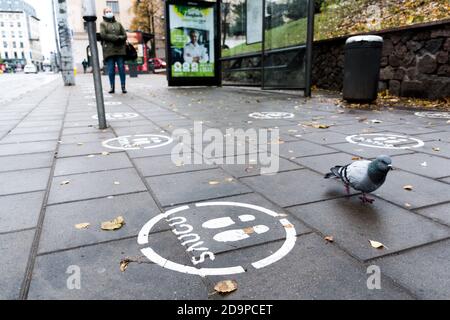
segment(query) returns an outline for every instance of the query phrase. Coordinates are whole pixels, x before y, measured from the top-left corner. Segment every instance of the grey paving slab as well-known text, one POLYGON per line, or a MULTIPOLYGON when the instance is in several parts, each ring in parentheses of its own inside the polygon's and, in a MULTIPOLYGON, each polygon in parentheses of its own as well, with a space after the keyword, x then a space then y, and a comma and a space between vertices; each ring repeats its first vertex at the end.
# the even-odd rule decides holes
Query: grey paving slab
POLYGON ((3 290, 0 290, 0 300, 6 300, 19 299, 19 296, 22 282, 24 278, 29 255, 34 235, 34 230, 27 231, 0 235, 0 255, 2 258, 2 262, 0 265, 0 286, 3 290))
POLYGON ((0 143, 4 144, 5 143, 13 143, 28 142, 39 141, 58 140, 59 132, 48 132, 46 133, 22 134, 9 135, 2 139, 0 143))
POLYGON ((4 172, 0 173, 0 195, 4 195, 44 190, 46 189, 49 178, 50 172, 50 168, 42 168, 40 169, 32 169, 17 171, 8 172, 4 172))
MULTIPOLYGON (((226 296, 214 295, 213 299, 239 300, 244 299, 257 300, 312 300, 331 299, 354 300, 413 299, 406 292, 394 284, 382 274, 382 290, 368 290, 367 285, 367 274, 366 268, 339 250, 336 245, 330 244, 314 234, 299 236, 294 248, 280 260, 262 269, 255 269, 250 263, 270 255, 282 246, 283 241, 258 246, 232 252, 217 256, 213 262, 208 261, 207 267, 223 267, 240 265, 247 269, 246 273, 231 276, 238 284, 238 290, 226 296)), ((211 276, 207 278, 213 284, 231 277, 229 276, 211 276)))
POLYGON ((142 191, 146 191, 146 188, 134 169, 122 169, 103 172, 89 173, 75 175, 55 177, 53 179, 48 201, 49 204, 61 203, 62 202, 82 200, 113 195, 117 195, 127 193, 132 193, 142 191), (69 184, 60 184, 65 181, 69 181, 69 184), (115 184, 116 181, 120 184, 115 184))
POLYGON ((10 134, 14 135, 19 134, 41 133, 52 132, 59 132, 61 128, 61 125, 57 125, 59 126, 44 126, 40 127, 22 128, 16 128, 11 131, 10 134))
POLYGON ((322 175, 317 174, 307 169, 293 171, 283 172, 276 175, 268 176, 260 176, 244 178, 241 180, 253 189, 262 194, 275 203, 282 207, 286 207, 311 202, 345 196, 345 188, 340 182, 332 180, 325 180, 322 175))
POLYGON ((394 167, 417 174, 425 176, 432 178, 440 178, 450 176, 450 159, 442 158, 440 157, 422 153, 417 153, 410 155, 396 156, 392 158, 394 167))
POLYGON ((376 125, 355 122, 355 123, 350 124, 346 125, 341 125, 331 126, 328 130, 333 131, 338 133, 350 135, 362 133, 372 133, 383 132, 387 129, 380 126, 375 124, 376 125))
POLYGON ((438 222, 446 224, 450 226, 450 203, 445 203, 447 204, 443 204, 416 210, 419 214, 426 216, 438 222))
POLYGON ((65 135, 65 136, 61 138, 61 144, 74 144, 90 142, 103 141, 109 139, 115 138, 114 134, 110 132, 100 132, 98 133, 89 133, 83 134, 69 135, 65 135))
POLYGON ((125 127, 116 127, 114 123, 112 125, 117 136, 131 135, 140 134, 147 134, 151 133, 156 134, 160 134, 162 130, 162 129, 154 125, 144 125, 125 127))
POLYGON ((443 241, 427 246, 419 248, 397 255, 376 260, 376 262, 381 268, 382 273, 394 279, 400 284, 412 292, 420 299, 446 300, 450 299, 450 270, 448 266, 450 259, 450 240, 443 241))
POLYGON ((433 140, 440 141, 448 143, 450 143, 450 132, 446 131, 445 132, 441 132, 422 134, 417 136, 418 138, 426 140, 433 140))
POLYGON ((346 165, 353 162, 354 156, 344 153, 335 153, 333 154, 321 155, 317 156, 298 158, 291 161, 298 163, 303 166, 311 169, 320 173, 324 175, 329 172, 331 168, 337 165, 346 165))
POLYGON ((375 192, 376 195, 401 206, 408 204, 410 208, 415 208, 450 201, 450 186, 446 184, 434 180, 398 170, 393 170, 388 176, 384 185, 375 192), (413 187, 412 191, 405 190, 404 187, 409 185, 413 187))
POLYGON ((37 142, 17 143, 0 145, 0 156, 14 155, 34 153, 51 152, 56 150, 57 141, 44 141, 42 142, 37 142))
POLYGON ((450 143, 448 143, 437 141, 427 143, 423 148, 420 149, 421 153, 422 152, 443 157, 450 158, 450 143))
POLYGON ((333 236, 335 242, 352 255, 361 260, 366 260, 414 247, 448 237, 450 233, 450 229, 404 209, 399 208, 380 199, 376 199, 373 205, 363 205, 358 197, 353 197, 349 199, 338 199, 295 207, 288 210, 302 221, 327 236, 333 236), (370 245, 369 240, 381 242, 387 247, 383 249, 375 249, 370 245))
MULTIPOLYGON (((160 211, 150 195, 146 192, 104 198, 49 206, 46 211, 45 216, 39 249, 39 253, 47 252, 81 246, 133 236, 137 236, 140 230, 146 222, 160 213, 160 211), (121 229, 109 232, 105 231, 100 228, 102 222, 112 220, 118 216, 122 216, 125 220, 125 224, 121 229), (90 223, 89 228, 80 230, 75 228, 75 225, 80 223, 90 223)), ((153 231, 158 232, 165 230, 169 230, 169 226, 164 222, 156 227, 153 231)))
POLYGON ((375 148, 363 146, 357 144, 347 143, 337 144, 330 145, 327 147, 331 148, 357 156, 364 157, 362 158, 370 159, 375 158, 380 155, 397 155, 410 154, 416 151, 423 151, 423 148, 413 149, 391 149, 375 148))
POLYGON ((194 154, 189 154, 186 158, 187 162, 186 163, 182 161, 176 162, 173 161, 171 155, 164 156, 160 156, 140 158, 134 159, 134 163, 143 176, 147 177, 151 176, 162 175, 193 171, 209 169, 216 168, 216 165, 198 164, 194 164, 194 154))
POLYGON ((266 175, 275 174, 279 172, 301 169, 301 166, 278 156, 274 154, 264 155, 259 154, 255 154, 245 155, 245 158, 240 159, 239 156, 222 158, 212 160, 227 172, 237 178, 259 175, 261 174, 266 175))
POLYGON ((18 170, 38 168, 51 167, 55 153, 49 152, 45 153, 27 154, 23 155, 11 156, 0 157, 0 172, 18 170))
POLYGON ((342 143, 346 142, 346 135, 334 132, 327 131, 325 132, 315 132, 307 134, 301 134, 301 139, 316 143, 323 145, 338 143, 342 143))
POLYGON ((387 126, 382 126, 388 131, 397 132, 402 134, 409 135, 415 135, 429 133, 435 132, 438 131, 432 128, 428 128, 415 124, 408 125, 404 125, 396 123, 396 124, 391 125, 387 126))
MULTIPOLYGON (((141 253, 135 238, 92 246, 41 256, 37 258, 29 293, 28 299, 73 299, 82 300, 105 299, 155 300, 196 299, 207 299, 208 293, 200 277, 187 275, 171 271, 149 262, 141 253), (71 273, 66 273, 69 266, 78 266, 81 273, 80 289, 68 290, 67 285, 67 280, 71 273), (134 259, 139 262, 131 262, 123 273, 119 269, 121 260, 127 258, 134 259)), ((160 253, 159 248, 170 248, 170 255, 165 255, 168 259, 176 255, 183 264, 188 264, 189 260, 181 247, 176 244, 177 240, 171 232, 157 234, 150 242, 151 246, 160 253)))
POLYGON ((44 197, 44 192, 35 192, 31 193, 28 193, 16 195, 4 196, 0 196, 0 206, 1 210, 0 217, 0 233, 8 232, 36 227, 42 204, 44 197))
POLYGON ((96 154, 100 154, 104 152, 115 153, 119 152, 123 152, 122 150, 118 150, 106 148, 103 146, 101 141, 97 141, 93 142, 88 142, 80 144, 63 144, 59 146, 57 158, 78 156, 96 154))
POLYGON ((44 126, 57 126, 61 125, 63 121, 61 120, 51 120, 35 121, 37 120, 32 121, 25 119, 16 127, 21 128, 39 127, 44 126))
MULTIPOLYGON (((164 146, 153 148, 144 149, 144 148, 137 150, 126 150, 126 151, 132 159, 133 158, 147 157, 154 156, 171 155, 173 151, 174 148, 178 143, 174 141, 174 142, 164 146)), ((171 136, 165 133, 160 134, 166 136, 170 137, 171 136)))
POLYGON ((439 180, 446 183, 449 183, 450 185, 450 177, 447 178, 439 180))
POLYGON ((177 204, 229 196, 250 192, 251 190, 220 169, 213 169, 211 170, 204 170, 195 172, 181 173, 155 177, 151 177, 146 179, 156 196, 163 206, 171 206, 177 204))
MULTIPOLYGON (((335 153, 335 150, 313 143, 306 141, 298 141, 296 142, 287 142, 279 145, 279 155, 288 159, 301 157, 311 155, 315 155, 331 153, 335 153)), ((275 153, 277 151, 272 151, 275 153)))
POLYGON ((73 157, 65 158, 61 158, 56 161, 54 176, 71 175, 69 174, 85 173, 99 171, 104 171, 117 169, 130 168, 133 166, 129 159, 125 153, 112 153, 108 155, 93 155, 73 157))
POLYGON ((100 130, 98 127, 99 126, 87 126, 85 127, 65 128, 64 129, 62 132, 62 136, 71 135, 81 134, 94 133, 96 134, 100 132, 103 133, 108 132, 112 132, 110 128, 100 130))

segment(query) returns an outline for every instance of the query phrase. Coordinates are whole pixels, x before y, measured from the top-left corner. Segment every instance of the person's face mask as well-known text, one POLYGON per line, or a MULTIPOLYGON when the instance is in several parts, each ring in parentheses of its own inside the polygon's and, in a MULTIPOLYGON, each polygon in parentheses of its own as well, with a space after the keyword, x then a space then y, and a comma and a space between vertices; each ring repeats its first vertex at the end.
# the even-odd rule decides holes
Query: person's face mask
POLYGON ((110 19, 114 17, 114 14, 111 12, 107 12, 106 14, 105 12, 105 17, 110 19))

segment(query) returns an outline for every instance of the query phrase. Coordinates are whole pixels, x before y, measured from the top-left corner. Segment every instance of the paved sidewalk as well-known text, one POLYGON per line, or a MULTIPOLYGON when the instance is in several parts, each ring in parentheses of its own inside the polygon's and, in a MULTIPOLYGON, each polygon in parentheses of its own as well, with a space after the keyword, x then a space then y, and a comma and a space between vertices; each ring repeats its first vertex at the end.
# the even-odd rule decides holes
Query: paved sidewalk
POLYGON ((0 107, 0 113, 0 289, 1 299, 415 299, 450 299, 450 127, 446 120, 420 117, 409 111, 364 111, 339 109, 331 97, 321 95, 307 101, 294 94, 232 88, 166 88, 164 75, 150 75, 128 80, 129 94, 106 95, 107 111, 112 117, 106 130, 96 129, 92 77, 79 74, 76 87, 63 87, 60 78, 0 107), (170 155, 177 141, 166 140, 176 128, 192 129, 194 121, 202 121, 204 128, 218 128, 224 132, 228 128, 280 128, 280 141, 271 141, 279 147, 280 173, 260 174, 257 154, 247 150, 247 163, 239 165, 206 163, 195 165, 173 162, 170 155), (322 179, 331 166, 351 162, 355 157, 372 158, 380 154, 391 154, 395 169, 388 177, 386 184, 376 192, 374 205, 362 205, 356 193, 348 198, 341 183, 322 179), (238 290, 226 297, 214 293, 214 284, 225 279, 237 280, 238 290), (377 265, 381 272, 381 289, 367 289, 368 266, 377 265), (118 231, 103 231, 100 223, 122 216, 126 223, 118 231), (256 112, 280 112, 293 113, 282 119, 256 119, 248 116, 256 112), (368 240, 380 241, 385 249, 373 249, 368 240), (86 229, 75 228, 79 223, 90 223, 86 229), (333 243, 325 241, 326 235, 335 238, 333 243), (413 186, 411 192, 403 188, 407 185, 413 186))

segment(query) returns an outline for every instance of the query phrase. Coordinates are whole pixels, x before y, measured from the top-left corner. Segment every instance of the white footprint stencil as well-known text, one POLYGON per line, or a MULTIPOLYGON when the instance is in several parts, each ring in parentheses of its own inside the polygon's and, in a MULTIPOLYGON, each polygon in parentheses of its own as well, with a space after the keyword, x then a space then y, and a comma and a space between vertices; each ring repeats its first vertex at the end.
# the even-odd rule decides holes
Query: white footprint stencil
MULTIPOLYGON (((251 233, 261 234, 267 232, 270 228, 262 224, 248 228, 244 229, 236 229, 224 231, 217 234, 213 238, 214 240, 220 242, 234 242, 242 240, 249 238, 251 233)), ((219 229, 228 227, 234 225, 235 223, 231 217, 223 217, 209 220, 203 223, 202 227, 206 229, 219 229)), ((255 216, 251 215, 241 215, 237 218, 243 222, 249 222, 255 220, 255 216)))

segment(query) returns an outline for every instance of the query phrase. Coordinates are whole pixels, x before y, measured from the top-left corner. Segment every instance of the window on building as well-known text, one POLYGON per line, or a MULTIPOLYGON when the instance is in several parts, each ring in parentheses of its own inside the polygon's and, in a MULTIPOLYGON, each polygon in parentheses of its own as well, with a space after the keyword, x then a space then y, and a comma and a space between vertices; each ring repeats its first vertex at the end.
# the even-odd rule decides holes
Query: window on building
POLYGON ((21 56, 23 60, 24 59, 25 61, 25 56, 24 52, 21 52, 21 56))
POLYGON ((0 22, 0 27, 4 27, 4 22, 2 22, 4 21, 0 22))
POLYGON ((23 32, 21 31, 19 31, 19 38, 23 38, 23 32))
POLYGON ((15 32, 13 31, 11 31, 11 37, 14 38, 15 38, 15 32))
POLYGON ((21 22, 18 22, 17 25, 20 29, 21 26, 21 22))
POLYGON ((17 52, 14 52, 14 59, 17 59, 18 57, 17 52))
POLYGON ((14 27, 14 23, 12 22, 10 22, 10 27, 14 27))
POLYGON ((6 48, 8 47, 8 43, 5 41, 3 41, 3 47, 6 48))
POLYGON ((5 52, 5 59, 9 59, 9 55, 8 52, 5 52))
POLYGON ((20 42, 20 48, 24 48, 24 43, 22 42, 20 42))
POLYGON ((13 46, 13 48, 16 48, 16 42, 14 42, 16 41, 12 42, 13 46))
POLYGON ((106 6, 112 9, 113 13, 118 13, 120 12, 119 7, 119 2, 117 1, 106 1, 106 6))
POLYGON ((2 37, 5 38, 6 38, 6 32, 4 31, 2 31, 2 37))

